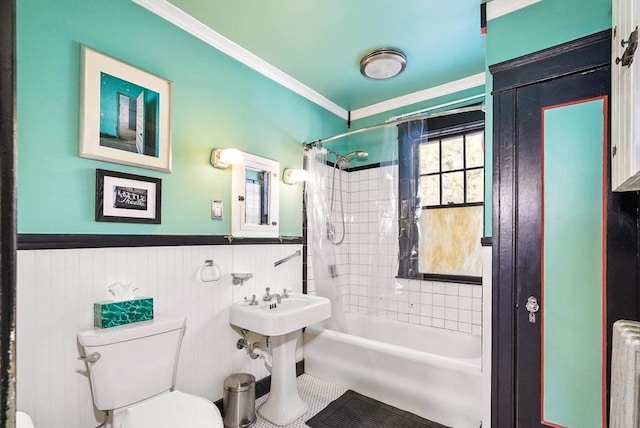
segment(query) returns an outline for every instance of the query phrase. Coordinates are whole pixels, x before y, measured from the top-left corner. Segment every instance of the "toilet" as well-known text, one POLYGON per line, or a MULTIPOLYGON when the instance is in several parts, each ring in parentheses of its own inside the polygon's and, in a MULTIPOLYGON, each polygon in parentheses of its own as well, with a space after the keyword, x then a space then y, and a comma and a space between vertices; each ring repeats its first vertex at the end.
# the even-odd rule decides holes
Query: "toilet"
POLYGON ((94 329, 78 332, 78 339, 85 352, 83 359, 87 362, 93 398, 96 408, 103 411, 112 410, 112 428, 223 428, 223 422, 218 408, 211 402, 201 397, 174 390, 179 353, 186 324, 185 317, 163 318, 104 329, 94 329))

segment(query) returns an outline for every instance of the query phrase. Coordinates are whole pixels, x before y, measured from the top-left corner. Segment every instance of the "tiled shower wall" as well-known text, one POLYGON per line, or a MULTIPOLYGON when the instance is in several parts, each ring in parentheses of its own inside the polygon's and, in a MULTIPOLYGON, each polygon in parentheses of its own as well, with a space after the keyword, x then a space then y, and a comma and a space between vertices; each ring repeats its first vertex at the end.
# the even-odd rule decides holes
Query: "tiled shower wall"
POLYGON ((130 282, 140 289, 141 295, 154 297, 155 316, 180 315, 187 317, 187 327, 181 351, 176 386, 179 390, 199 395, 214 401, 221 399, 224 378, 234 372, 250 372, 260 379, 269 375, 262 359, 252 360, 234 345, 241 336, 229 325, 229 310, 231 303, 253 294, 262 295, 267 285, 277 292, 285 287, 302 292, 302 260, 299 256, 275 268, 272 263, 301 249, 302 245, 233 245, 47 250, 18 250, 17 308, 17 409, 29 413, 36 427, 67 428, 97 426, 104 416, 94 411, 86 367, 77 357, 81 355, 76 336, 78 331, 93 327, 93 303, 108 298, 107 287, 116 282, 130 282), (212 282, 200 282, 198 271, 207 259, 212 259, 221 267, 222 279, 212 282), (251 272, 255 276, 242 286, 231 284, 231 273, 251 272))
MULTIPOLYGON (((378 245, 379 231, 378 220, 380 202, 389 197, 391 189, 379 188, 379 174, 391 166, 346 172, 341 170, 335 177, 342 180, 342 193, 336 192, 344 204, 347 232, 344 242, 336 247, 343 303, 346 311, 362 313, 411 323, 467 332, 480 335, 482 330, 482 286, 476 285, 438 282, 394 278, 398 248, 395 240, 388 240, 384 245, 378 245), (375 281, 384 283, 383 289, 376 289, 375 281), (372 265, 376 276, 376 281, 372 280, 372 265), (380 281, 380 271, 384 279, 380 281)), ((313 280, 312 263, 312 250, 308 253, 308 290, 315 293, 316 285, 313 280)), ((340 230, 338 214, 339 201, 336 197, 332 218, 340 230)), ((326 177, 331 177, 332 167, 326 166, 326 177)), ((397 236, 397 229, 390 231, 391 235, 397 236)), ((325 181, 329 187, 333 180, 329 179, 325 181)))

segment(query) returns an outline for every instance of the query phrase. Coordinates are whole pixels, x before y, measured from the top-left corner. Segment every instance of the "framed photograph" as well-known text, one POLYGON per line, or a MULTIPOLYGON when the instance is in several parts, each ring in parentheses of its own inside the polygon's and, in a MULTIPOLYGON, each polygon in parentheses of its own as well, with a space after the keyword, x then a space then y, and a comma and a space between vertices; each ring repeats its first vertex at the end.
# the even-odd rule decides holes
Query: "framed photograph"
POLYGON ((96 169, 95 221, 102 222, 116 222, 161 224, 161 179, 99 169, 96 169))
POLYGON ((171 83, 167 80, 149 73, 105 55, 86 46, 81 46, 81 80, 80 131, 79 154, 82 157, 146 168, 167 172, 171 172, 170 112, 171 100, 171 83))

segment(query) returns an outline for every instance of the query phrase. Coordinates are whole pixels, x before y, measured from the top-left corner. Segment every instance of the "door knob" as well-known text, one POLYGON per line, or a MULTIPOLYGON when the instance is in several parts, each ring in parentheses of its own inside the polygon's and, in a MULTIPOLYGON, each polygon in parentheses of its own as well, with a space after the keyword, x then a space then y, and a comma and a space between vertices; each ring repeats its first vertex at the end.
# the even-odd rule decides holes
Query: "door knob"
POLYGON ((537 300, 535 296, 529 296, 528 300, 527 298, 526 308, 529 313, 529 322, 531 323, 535 323, 536 321, 536 316, 535 314, 539 311, 540 307, 537 300))

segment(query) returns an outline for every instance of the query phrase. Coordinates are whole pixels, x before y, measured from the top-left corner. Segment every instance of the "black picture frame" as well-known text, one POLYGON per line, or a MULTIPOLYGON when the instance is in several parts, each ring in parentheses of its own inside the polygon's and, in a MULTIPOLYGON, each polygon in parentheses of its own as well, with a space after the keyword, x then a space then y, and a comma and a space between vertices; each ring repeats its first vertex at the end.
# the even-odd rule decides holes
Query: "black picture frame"
POLYGON ((161 223, 161 193, 162 179, 100 169, 96 169, 95 216, 95 222, 111 222, 157 224, 161 223))

